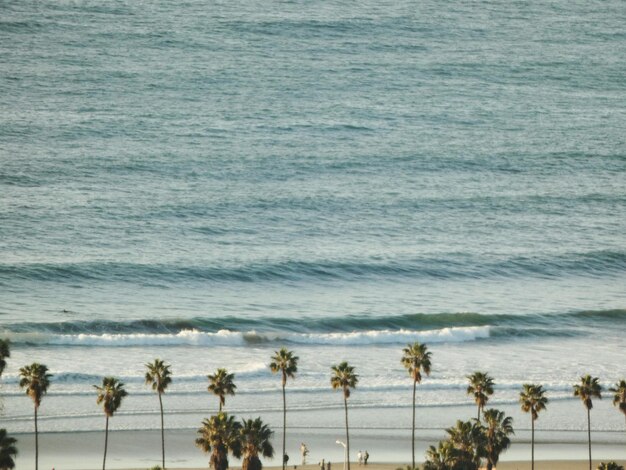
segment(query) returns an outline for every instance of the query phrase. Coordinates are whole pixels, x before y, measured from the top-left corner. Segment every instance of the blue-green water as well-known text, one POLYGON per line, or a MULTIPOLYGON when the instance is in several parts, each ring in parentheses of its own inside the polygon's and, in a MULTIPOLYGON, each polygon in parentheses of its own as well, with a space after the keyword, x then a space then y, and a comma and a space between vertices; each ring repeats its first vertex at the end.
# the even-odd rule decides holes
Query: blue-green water
MULTIPOLYGON (((606 385, 623 377, 626 324, 626 10, 622 1, 485 2, 243 2, 0 1, 0 11, 0 334, 13 340, 13 356, 3 379, 4 421, 14 431, 31 430, 30 403, 17 391, 17 368, 35 359, 48 364, 56 377, 42 410, 41 430, 99 429, 101 424, 91 386, 107 373, 121 376, 133 393, 117 423, 126 429, 158 428, 158 418, 142 384, 143 364, 157 355, 171 362, 177 379, 171 389, 170 426, 192 428, 215 406, 206 393, 206 374, 223 365, 236 372, 240 392, 231 405, 235 413, 261 413, 279 422, 278 380, 267 371, 270 353, 285 343, 301 356, 300 374, 293 385, 294 426, 342 426, 342 422, 317 411, 342 406, 328 384, 329 366, 343 358, 355 363, 362 380, 352 398, 355 408, 387 412, 357 415, 357 426, 398 426, 410 404, 410 383, 399 363, 401 347, 416 339, 431 344, 434 375, 423 383, 422 406, 467 406, 468 418, 475 413, 464 391, 465 375, 476 369, 488 370, 497 381, 496 403, 513 406, 520 384, 529 381, 542 381, 556 398, 566 398, 580 373, 595 373, 606 385)), ((551 429, 583 429, 586 422, 573 412, 559 412, 543 421, 551 429)), ((603 430, 621 430, 622 418, 607 402, 597 407, 603 430)), ((447 425, 433 412, 422 425, 437 428, 447 425)))

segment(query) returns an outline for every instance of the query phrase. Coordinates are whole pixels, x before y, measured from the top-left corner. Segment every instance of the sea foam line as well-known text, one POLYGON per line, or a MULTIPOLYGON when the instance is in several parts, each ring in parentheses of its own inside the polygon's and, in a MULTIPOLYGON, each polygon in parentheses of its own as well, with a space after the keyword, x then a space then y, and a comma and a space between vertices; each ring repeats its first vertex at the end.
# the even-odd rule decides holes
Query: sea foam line
POLYGON ((347 345, 354 346, 378 344, 401 344, 412 341, 419 341, 433 343, 476 341, 474 340, 490 338, 490 326, 478 326, 476 327, 454 327, 420 331, 403 329, 397 330, 375 330, 327 333, 316 333, 258 332, 254 331, 242 332, 223 330, 216 332, 204 332, 194 329, 185 329, 175 333, 154 334, 148 333, 114 334, 107 333, 99 334, 56 334, 34 333, 14 333, 10 339, 17 344, 51 345, 60 346, 122 347, 139 346, 244 346, 250 344, 272 343, 279 342, 308 345, 347 345))

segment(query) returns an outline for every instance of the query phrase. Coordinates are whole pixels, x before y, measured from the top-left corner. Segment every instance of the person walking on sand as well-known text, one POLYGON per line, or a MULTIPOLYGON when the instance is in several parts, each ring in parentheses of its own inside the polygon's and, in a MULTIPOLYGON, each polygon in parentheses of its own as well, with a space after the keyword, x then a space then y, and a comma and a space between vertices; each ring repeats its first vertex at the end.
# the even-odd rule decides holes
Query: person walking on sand
POLYGON ((367 465, 369 457, 369 454, 367 450, 366 449, 363 455, 364 465, 367 465))
POLYGON ((306 465, 306 458, 309 453, 309 452, 308 448, 304 442, 302 442, 300 448, 300 450, 302 458, 302 465, 306 465))
POLYGON ((357 454, 357 460, 359 465, 361 465, 363 461, 363 455, 361 450, 359 450, 357 454))
POLYGON ((326 470, 331 470, 331 463, 332 462, 328 461, 326 466, 326 470))
POLYGON ((319 465, 320 465, 320 470, 325 470, 325 459, 322 459, 322 460, 319 465))

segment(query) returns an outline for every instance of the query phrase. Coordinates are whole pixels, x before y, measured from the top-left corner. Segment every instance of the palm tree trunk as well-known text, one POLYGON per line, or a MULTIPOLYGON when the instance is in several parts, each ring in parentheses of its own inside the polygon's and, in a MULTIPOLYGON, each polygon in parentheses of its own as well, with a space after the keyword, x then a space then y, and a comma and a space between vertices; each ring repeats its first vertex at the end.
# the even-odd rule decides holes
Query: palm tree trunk
POLYGON ((531 414, 531 470, 534 470, 534 420, 531 414))
POLYGON ((345 419, 346 427, 346 454, 347 466, 347 470, 350 470, 350 457, 349 436, 348 415, 347 403, 347 399, 344 394, 345 419))
POLYGON ((412 414, 412 470, 415 469, 415 417, 416 395, 416 382, 414 379, 413 392, 413 396, 412 403, 413 407, 412 414))
POLYGON ((591 438, 590 419, 590 410, 588 407, 587 411, 588 417, 588 437, 589 457, 589 470, 592 470, 592 464, 591 445, 591 438))
POLYGON ((162 449, 162 469, 165 470, 165 451, 164 430, 164 416, 163 412, 162 397, 160 392, 158 395, 159 399, 161 418, 161 427, 162 449))
POLYGON ((39 469, 38 468, 38 430, 37 415, 38 409, 36 405, 35 407, 34 413, 35 425, 35 470, 39 469))
POLYGON ((103 470, 105 470, 106 460, 107 449, 108 439, 109 416, 106 416, 105 435, 104 455, 103 460, 103 470))
POLYGON ((286 402, 285 385, 285 381, 283 380, 282 388, 283 404, 283 430, 282 453, 282 470, 285 470, 285 462, 286 440, 286 402))
POLYGON ((477 419, 480 423, 480 419, 481 407, 479 404, 478 407, 477 419))

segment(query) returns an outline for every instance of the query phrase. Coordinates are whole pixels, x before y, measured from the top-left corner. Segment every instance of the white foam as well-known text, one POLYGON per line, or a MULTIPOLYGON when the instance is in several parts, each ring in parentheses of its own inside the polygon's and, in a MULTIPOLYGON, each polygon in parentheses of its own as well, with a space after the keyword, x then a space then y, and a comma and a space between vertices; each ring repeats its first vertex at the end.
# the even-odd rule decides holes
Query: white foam
POLYGON ((16 337, 12 338, 15 342, 26 342, 40 344, 71 346, 122 347, 145 346, 242 346, 246 344, 277 342, 288 342, 296 344, 323 345, 348 345, 353 346, 379 344, 402 344, 415 341, 435 343, 472 341, 489 337, 491 331, 487 325, 479 327, 459 327, 420 331, 403 329, 399 330, 375 330, 331 333, 296 333, 276 332, 272 333, 242 332, 223 330, 214 333, 195 330, 183 330, 175 334, 138 333, 128 334, 27 334, 20 338, 16 337))

